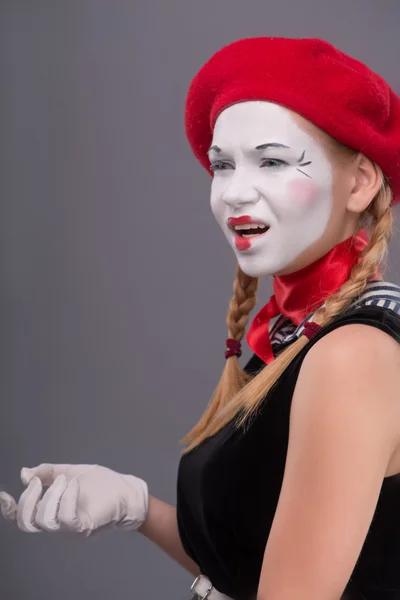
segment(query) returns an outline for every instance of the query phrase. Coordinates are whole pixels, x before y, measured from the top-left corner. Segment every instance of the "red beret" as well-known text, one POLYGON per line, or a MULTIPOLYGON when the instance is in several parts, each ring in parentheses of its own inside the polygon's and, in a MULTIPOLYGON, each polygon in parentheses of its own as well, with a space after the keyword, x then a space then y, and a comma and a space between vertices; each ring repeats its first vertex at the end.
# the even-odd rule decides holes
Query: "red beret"
POLYGON ((240 39, 220 49, 209 59, 192 80, 187 96, 185 110, 185 124, 187 137, 194 153, 204 167, 209 170, 208 150, 211 144, 213 127, 220 112, 227 107, 240 101, 261 100, 273 102, 295 111, 344 144, 361 152, 379 165, 391 184, 395 202, 400 201, 400 99, 383 78, 359 61, 342 52, 329 43, 319 39, 300 39, 265 37, 240 39))

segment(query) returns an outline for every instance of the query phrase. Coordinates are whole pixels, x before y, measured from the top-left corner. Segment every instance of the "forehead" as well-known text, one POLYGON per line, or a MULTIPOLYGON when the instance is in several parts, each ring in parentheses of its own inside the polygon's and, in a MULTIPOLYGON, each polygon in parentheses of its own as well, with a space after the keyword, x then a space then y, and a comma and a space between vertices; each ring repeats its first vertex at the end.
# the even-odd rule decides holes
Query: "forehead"
POLYGON ((269 141, 282 143, 290 146, 307 143, 316 142, 309 134, 302 130, 296 122, 295 117, 291 111, 280 105, 264 101, 246 101, 229 106, 221 112, 216 121, 213 133, 213 144, 222 145, 248 145, 255 146, 269 141))

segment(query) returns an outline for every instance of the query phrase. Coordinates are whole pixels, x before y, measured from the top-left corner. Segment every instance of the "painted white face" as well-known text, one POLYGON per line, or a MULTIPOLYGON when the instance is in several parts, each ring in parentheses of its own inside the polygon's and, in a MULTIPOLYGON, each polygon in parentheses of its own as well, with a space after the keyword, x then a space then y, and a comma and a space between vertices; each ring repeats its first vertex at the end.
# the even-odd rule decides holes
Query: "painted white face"
POLYGON ((332 207, 332 166, 320 144, 298 126, 288 110, 279 105, 263 101, 248 101, 235 104, 222 111, 216 121, 209 157, 214 173, 211 189, 211 205, 212 211, 234 251, 243 273, 257 277, 280 272, 293 262, 301 253, 322 236, 327 226, 332 207), (267 225, 266 232, 243 238, 232 230, 230 218, 240 218, 237 223, 248 224, 253 221, 267 225))

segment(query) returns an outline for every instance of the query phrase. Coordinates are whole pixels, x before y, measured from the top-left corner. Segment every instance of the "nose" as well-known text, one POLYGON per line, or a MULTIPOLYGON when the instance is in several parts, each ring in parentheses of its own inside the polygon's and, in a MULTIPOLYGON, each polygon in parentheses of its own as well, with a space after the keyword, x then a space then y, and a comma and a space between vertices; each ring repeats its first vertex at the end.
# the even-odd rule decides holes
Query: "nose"
POLYGON ((230 184, 223 194, 223 200, 229 207, 233 208, 248 204, 254 204, 258 202, 259 198, 259 192, 248 182, 237 177, 232 180, 230 184))

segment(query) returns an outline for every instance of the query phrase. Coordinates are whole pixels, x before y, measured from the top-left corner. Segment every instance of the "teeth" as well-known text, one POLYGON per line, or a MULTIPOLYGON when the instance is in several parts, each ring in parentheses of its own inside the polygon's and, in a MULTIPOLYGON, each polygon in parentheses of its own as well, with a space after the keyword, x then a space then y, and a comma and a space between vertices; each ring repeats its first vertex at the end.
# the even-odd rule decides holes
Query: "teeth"
POLYGON ((239 230, 258 229, 264 229, 268 226, 260 224, 252 223, 253 224, 239 225, 235 225, 234 228, 235 230, 239 230))

